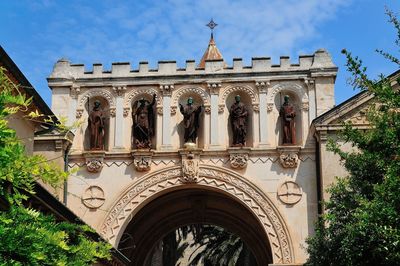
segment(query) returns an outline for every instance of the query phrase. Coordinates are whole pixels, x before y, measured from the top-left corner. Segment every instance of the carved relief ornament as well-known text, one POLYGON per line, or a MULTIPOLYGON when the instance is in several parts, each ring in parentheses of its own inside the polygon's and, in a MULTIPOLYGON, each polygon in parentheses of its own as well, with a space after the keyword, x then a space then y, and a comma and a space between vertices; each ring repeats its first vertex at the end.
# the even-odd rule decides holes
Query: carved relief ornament
POLYGON ((283 167, 286 168, 296 168, 298 164, 298 159, 299 161, 298 155, 295 153, 282 153, 279 157, 280 162, 283 167))
POLYGON ((237 169, 242 169, 247 167, 248 155, 249 154, 230 154, 230 163, 232 168, 237 169))

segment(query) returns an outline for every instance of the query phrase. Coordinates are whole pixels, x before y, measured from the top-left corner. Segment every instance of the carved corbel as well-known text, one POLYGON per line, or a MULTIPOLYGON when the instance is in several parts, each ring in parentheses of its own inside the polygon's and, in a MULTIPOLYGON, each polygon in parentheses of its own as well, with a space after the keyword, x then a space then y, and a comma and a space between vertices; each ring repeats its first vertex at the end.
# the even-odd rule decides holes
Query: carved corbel
POLYGON ((230 164, 233 169, 243 169, 247 167, 247 163, 248 163, 250 149, 249 148, 245 148, 241 147, 243 148, 230 148, 229 147, 228 152, 230 156, 230 164))
POLYGON ((103 163, 105 155, 105 152, 100 151, 98 152, 92 152, 84 154, 85 159, 86 161, 86 165, 87 171, 92 173, 96 173, 101 171, 103 167, 103 163))
POLYGON ((314 89, 315 83, 314 79, 310 78, 304 78, 304 82, 308 88, 309 90, 314 89))
POLYGON ((283 147, 278 147, 279 156, 279 160, 283 168, 296 168, 298 165, 299 159, 299 155, 300 147, 289 147, 281 146, 283 147))
POLYGON ((153 152, 149 151, 144 151, 138 150, 134 152, 132 152, 133 159, 133 163, 135 167, 135 169, 139 172, 145 172, 150 170, 151 168, 153 152))

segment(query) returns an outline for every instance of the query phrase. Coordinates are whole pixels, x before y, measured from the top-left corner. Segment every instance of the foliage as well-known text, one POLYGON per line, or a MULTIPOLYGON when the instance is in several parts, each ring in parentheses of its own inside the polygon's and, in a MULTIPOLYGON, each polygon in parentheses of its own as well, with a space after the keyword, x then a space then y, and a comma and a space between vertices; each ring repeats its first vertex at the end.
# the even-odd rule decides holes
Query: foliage
MULTIPOLYGON (((212 225, 193 225, 189 226, 183 227, 178 230, 178 240, 185 240, 190 233, 193 234, 193 240, 189 246, 192 251, 190 258, 190 265, 199 265, 200 262, 204 265, 223 265, 227 266, 236 265, 256 265, 256 262, 252 254, 240 237, 220 227, 212 225)), ((188 243, 185 241, 179 241, 178 251, 188 247, 188 243)))
POLYGON ((7 212, 0 213, 0 255, 0 265, 89 265, 95 262, 97 258, 107 258, 109 249, 108 245, 88 239, 86 234, 94 231, 87 226, 82 226, 64 222, 56 222, 53 216, 44 215, 37 211, 19 206, 14 206, 7 212))
MULTIPOLYGON (((18 113, 22 114, 28 112, 32 100, 28 98, 18 90, 18 86, 14 85, 6 75, 4 69, 0 67, 0 197, 7 200, 9 204, 9 209, 0 213, 0 265, 85 265, 95 261, 99 258, 108 258, 110 246, 101 241, 95 242, 84 236, 91 231, 90 227, 73 224, 55 222, 54 218, 24 207, 24 203, 34 191, 34 187, 38 179, 55 187, 64 181, 67 175, 54 164, 48 162, 44 156, 26 156, 24 145, 17 139, 15 131, 8 127, 8 120, 18 113)), ((45 123, 50 122, 49 118, 44 118, 36 112, 32 112, 26 118, 38 119, 45 123)), ((67 128, 60 125, 61 130, 67 128)))
MULTIPOLYGON (((315 236, 308 239, 308 245, 309 259, 306 265, 398 265, 400 258, 400 126, 400 94, 398 89, 393 89, 391 85, 391 78, 380 76, 378 80, 369 79, 360 59, 351 55, 348 51, 342 50, 347 59, 347 69, 353 74, 352 85, 356 88, 374 95, 374 102, 369 109, 367 117, 371 127, 368 131, 358 130, 347 123, 341 135, 342 140, 353 145, 354 151, 344 152, 334 141, 330 142, 329 149, 339 154, 349 175, 343 178, 338 178, 336 183, 328 189, 331 198, 325 204, 325 211, 317 225, 315 236)), ((391 11, 387 11, 390 21, 394 25, 398 35, 396 43, 400 47, 400 24, 398 19, 391 11)), ((399 60, 388 53, 381 51, 377 51, 390 60, 400 66, 399 60)))

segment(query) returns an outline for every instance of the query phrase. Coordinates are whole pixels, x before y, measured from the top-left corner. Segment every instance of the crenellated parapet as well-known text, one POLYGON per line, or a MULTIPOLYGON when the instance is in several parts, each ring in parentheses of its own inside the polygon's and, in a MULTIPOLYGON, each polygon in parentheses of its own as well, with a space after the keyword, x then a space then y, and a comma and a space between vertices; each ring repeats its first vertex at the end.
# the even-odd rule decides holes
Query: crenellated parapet
POLYGON ((134 68, 129 62, 120 62, 112 63, 111 70, 104 69, 102 64, 95 64, 90 68, 82 64, 72 64, 66 59, 60 59, 55 65, 49 79, 49 83, 56 79, 75 79, 98 78, 134 78, 176 76, 198 75, 219 74, 217 75, 236 74, 246 74, 262 72, 268 72, 273 73, 291 71, 332 72, 336 72, 336 67, 333 63, 329 53, 325 50, 321 49, 310 55, 301 55, 294 64, 288 56, 284 56, 280 57, 280 64, 274 65, 270 57, 260 57, 252 58, 250 66, 244 66, 242 58, 234 58, 231 66, 226 66, 225 62, 221 59, 207 60, 204 68, 199 68, 194 60, 187 60, 184 68, 178 68, 176 61, 159 61, 156 69, 149 68, 148 62, 139 62, 138 68, 134 68))

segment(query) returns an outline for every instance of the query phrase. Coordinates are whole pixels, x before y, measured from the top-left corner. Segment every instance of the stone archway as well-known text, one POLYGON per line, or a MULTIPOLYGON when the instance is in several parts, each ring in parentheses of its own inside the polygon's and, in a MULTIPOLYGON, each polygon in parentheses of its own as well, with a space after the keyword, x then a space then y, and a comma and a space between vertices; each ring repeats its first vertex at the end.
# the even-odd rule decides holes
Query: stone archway
POLYGON ((263 231, 259 233, 264 235, 267 239, 272 252, 272 257, 273 263, 289 264, 295 262, 291 241, 287 227, 278 211, 274 206, 271 200, 258 188, 248 180, 240 175, 230 170, 224 168, 206 165, 200 165, 199 170, 199 177, 196 184, 183 184, 181 181, 182 171, 180 166, 171 167, 151 173, 143 177, 127 189, 112 208, 100 228, 102 235, 111 242, 114 246, 118 246, 119 241, 127 226, 139 211, 154 199, 173 190, 189 188, 206 189, 213 190, 229 196, 234 199, 247 209, 257 220, 263 231))

